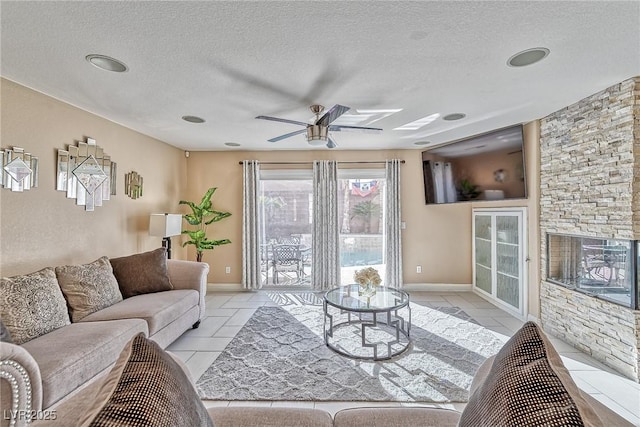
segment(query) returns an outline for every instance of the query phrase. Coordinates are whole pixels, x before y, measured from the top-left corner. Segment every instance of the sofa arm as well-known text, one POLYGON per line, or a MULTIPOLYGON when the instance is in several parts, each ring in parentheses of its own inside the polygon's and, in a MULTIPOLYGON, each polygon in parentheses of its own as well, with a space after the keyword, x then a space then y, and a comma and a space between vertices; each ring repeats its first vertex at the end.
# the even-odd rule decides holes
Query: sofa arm
POLYGON ((199 304, 200 310, 199 319, 205 318, 205 298, 207 287, 207 277, 209 270, 209 265, 205 263, 200 262, 177 260, 168 259, 167 264, 169 277, 174 289, 193 289, 198 291, 200 296, 199 304))
POLYGON ((17 426, 25 425, 26 417, 34 411, 42 411, 42 381, 38 364, 28 351, 17 345, 1 342, 0 347, 0 400, 3 425, 10 422, 7 418, 15 418, 17 426))

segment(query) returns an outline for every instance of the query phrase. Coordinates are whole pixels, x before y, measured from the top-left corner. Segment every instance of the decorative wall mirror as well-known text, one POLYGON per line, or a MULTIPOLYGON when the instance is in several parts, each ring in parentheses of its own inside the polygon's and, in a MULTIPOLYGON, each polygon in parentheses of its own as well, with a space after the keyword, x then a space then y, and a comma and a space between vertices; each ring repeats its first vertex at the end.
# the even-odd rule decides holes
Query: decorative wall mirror
POLYGON ((137 172, 133 171, 125 174, 125 194, 131 198, 136 199, 142 197, 143 187, 143 178, 137 172))
POLYGON ((116 183, 116 164, 92 138, 87 138, 87 143, 79 142, 76 146, 69 144, 67 150, 58 149, 56 190, 66 192, 67 198, 75 198, 77 205, 85 206, 85 211, 93 211, 96 206, 102 206, 104 200, 109 200, 111 195, 115 195, 116 183))
POLYGON ((14 147, 11 149, 0 150, 0 187, 19 192, 33 188, 38 186, 38 158, 28 153, 24 152, 24 148, 14 147))

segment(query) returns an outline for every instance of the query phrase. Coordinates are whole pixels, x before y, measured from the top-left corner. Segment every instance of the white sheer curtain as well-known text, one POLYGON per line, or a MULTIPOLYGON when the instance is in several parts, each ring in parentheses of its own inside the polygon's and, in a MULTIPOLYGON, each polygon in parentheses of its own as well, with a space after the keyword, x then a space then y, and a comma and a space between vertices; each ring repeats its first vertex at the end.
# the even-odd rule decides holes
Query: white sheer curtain
POLYGON ((446 201, 445 195, 444 178, 444 167, 442 162, 432 162, 432 174, 434 190, 434 199, 435 203, 442 203, 446 201))
POLYGON ((386 175, 385 212, 386 216, 385 227, 385 260, 386 264, 385 285, 392 287, 399 288, 403 287, 402 258, 401 225, 401 184, 400 173, 401 161, 396 159, 386 161, 386 175))
POLYGON ((457 195, 456 190, 453 179, 453 175, 452 166, 450 162, 444 162, 444 177, 445 199, 446 202, 457 202, 457 195))
POLYGON ((260 268, 260 245, 259 222, 259 206, 258 202, 259 182, 259 174, 260 166, 258 161, 252 160, 245 160, 243 163, 243 223, 242 246, 243 259, 242 260, 242 284, 245 289, 260 289, 262 286, 260 268))
POLYGON ((312 235, 313 249, 312 287, 316 290, 327 290, 340 285, 339 237, 337 187, 337 161, 313 161, 313 231, 312 235))

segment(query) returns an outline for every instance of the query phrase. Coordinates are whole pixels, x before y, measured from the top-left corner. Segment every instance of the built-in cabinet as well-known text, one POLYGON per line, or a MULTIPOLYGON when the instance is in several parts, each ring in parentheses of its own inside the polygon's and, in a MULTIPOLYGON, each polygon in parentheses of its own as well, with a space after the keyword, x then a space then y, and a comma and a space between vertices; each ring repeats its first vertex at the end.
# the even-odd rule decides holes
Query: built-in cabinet
POLYGON ((499 209, 473 209, 473 288, 475 292, 522 319, 526 318, 527 297, 525 252, 526 244, 526 236, 525 232, 526 212, 525 208, 503 208, 499 209))

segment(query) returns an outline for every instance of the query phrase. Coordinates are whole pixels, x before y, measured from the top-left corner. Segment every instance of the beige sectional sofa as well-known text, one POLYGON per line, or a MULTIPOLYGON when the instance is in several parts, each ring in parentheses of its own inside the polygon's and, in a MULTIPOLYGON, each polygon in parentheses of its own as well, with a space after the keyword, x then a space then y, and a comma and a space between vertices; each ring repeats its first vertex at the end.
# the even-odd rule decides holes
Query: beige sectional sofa
MULTIPOLYGON (((55 411, 54 419, 40 419, 33 423, 34 427, 93 425, 197 426, 238 427, 268 426, 281 427, 363 427, 428 426, 494 427, 563 425, 592 427, 633 425, 577 388, 554 348, 539 326, 529 321, 509 340, 499 352, 480 367, 472 382, 469 402, 462 412, 436 408, 371 407, 346 409, 333 414, 320 409, 269 407, 214 407, 207 410, 199 399, 186 366, 162 349, 204 316, 204 297, 208 265, 184 261, 168 261, 168 271, 174 290, 132 296, 88 315, 78 321, 57 329, 20 345, 1 343, 2 362, 16 362, 20 365, 3 364, 2 369, 18 381, 14 391, 7 387, 2 390, 2 410, 11 408, 11 392, 19 396, 19 406, 13 408, 55 411), (114 417, 118 422, 92 424, 93 417, 114 417), (184 423, 188 413, 199 422, 184 423), (29 389, 22 377, 27 377, 31 385, 29 389)), ((51 417, 51 412, 39 412, 40 418, 51 417)))
POLYGON ((2 426, 9 424, 9 409, 41 410, 54 409, 68 401, 73 402, 73 398, 108 372, 124 347, 136 334, 143 333, 164 348, 189 329, 197 326, 205 314, 206 279, 209 266, 204 263, 176 260, 167 260, 166 269, 173 289, 164 291, 132 296, 88 315, 76 322, 71 323, 18 345, 4 342, 0 343, 0 354, 3 375, 7 381, 1 381, 2 426), (16 390, 20 397, 17 408, 12 396, 16 390))

